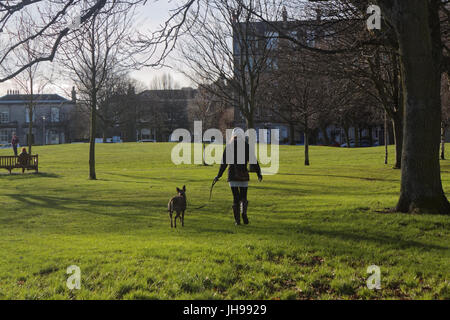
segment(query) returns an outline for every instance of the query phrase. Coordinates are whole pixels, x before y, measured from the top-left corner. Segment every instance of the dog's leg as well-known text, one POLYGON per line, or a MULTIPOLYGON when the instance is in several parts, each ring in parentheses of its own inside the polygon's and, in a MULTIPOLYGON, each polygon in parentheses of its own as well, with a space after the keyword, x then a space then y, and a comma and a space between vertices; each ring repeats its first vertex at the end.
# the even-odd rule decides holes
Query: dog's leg
POLYGON ((173 228, 172 216, 172 212, 170 210, 169 214, 170 216, 171 228, 173 228))
POLYGON ((185 212, 183 209, 182 213, 181 222, 182 220, 182 225, 184 228, 184 216, 185 212))
POLYGON ((176 214, 174 218, 174 226, 176 229, 176 224, 177 218, 179 215, 178 211, 176 211, 176 214))

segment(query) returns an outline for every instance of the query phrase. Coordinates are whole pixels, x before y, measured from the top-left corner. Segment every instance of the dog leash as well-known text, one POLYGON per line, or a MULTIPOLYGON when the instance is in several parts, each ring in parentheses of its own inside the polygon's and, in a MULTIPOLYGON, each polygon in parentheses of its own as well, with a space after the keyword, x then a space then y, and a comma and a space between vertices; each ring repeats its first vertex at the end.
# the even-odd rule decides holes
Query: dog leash
POLYGON ((213 188, 216 183, 218 180, 214 179, 210 188, 210 192, 209 201, 211 201, 213 188))
MULTIPOLYGON (((208 202, 211 201, 213 188, 215 184, 216 184, 218 180, 214 179, 211 185, 210 189, 210 193, 208 202)), ((193 209, 200 209, 206 206, 206 204, 203 205, 199 207, 195 208, 193 209)))

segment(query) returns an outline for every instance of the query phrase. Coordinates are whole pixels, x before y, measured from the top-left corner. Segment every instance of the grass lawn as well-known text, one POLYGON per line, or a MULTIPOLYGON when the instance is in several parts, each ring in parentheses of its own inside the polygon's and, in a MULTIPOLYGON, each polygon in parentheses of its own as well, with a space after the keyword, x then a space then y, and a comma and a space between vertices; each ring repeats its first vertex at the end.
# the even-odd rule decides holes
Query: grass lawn
MULTIPOLYGON (((281 146, 279 175, 265 177, 263 183, 258 183, 255 174, 251 175, 249 194, 249 226, 234 226, 231 209, 232 199, 225 175, 215 187, 212 201, 208 203, 210 183, 217 173, 218 166, 185 165, 175 166, 170 160, 170 151, 174 144, 125 144, 97 144, 97 181, 88 181, 88 144, 63 145, 35 147, 33 153, 39 153, 40 174, 22 174, 17 168, 12 176, 4 169, 0 176, 0 299, 337 299, 450 299, 450 216, 382 213, 385 207, 394 207, 399 193, 400 171, 383 164, 384 147, 355 149, 311 147, 311 167, 303 167, 303 147, 281 146), (171 229, 167 211, 167 202, 184 183, 187 188, 188 205, 184 228, 171 229), (81 290, 69 290, 66 286, 66 267, 77 264, 81 269, 81 290), (381 268, 381 290, 370 290, 366 287, 367 269, 372 264, 381 268)), ((450 196, 450 161, 441 161, 444 189, 450 196)), ((9 155, 13 150, 0 150, 0 155, 9 155)), ((392 162, 395 150, 391 147, 390 156, 392 162)))

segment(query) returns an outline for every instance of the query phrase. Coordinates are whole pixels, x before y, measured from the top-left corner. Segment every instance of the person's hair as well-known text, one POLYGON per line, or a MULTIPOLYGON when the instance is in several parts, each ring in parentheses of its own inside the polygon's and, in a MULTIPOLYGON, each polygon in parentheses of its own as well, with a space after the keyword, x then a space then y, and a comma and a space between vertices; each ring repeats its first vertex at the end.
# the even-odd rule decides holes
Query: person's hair
POLYGON ((245 139, 245 134, 244 130, 238 127, 237 127, 233 129, 230 140, 230 143, 233 142, 234 139, 240 136, 244 139, 245 139))

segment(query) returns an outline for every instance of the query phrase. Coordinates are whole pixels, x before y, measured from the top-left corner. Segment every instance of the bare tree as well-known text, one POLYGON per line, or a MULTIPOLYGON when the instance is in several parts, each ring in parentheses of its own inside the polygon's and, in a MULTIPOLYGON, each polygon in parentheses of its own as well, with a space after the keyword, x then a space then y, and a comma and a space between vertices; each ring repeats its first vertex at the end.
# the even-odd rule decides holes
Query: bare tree
POLYGON ((268 19, 277 16, 277 12, 267 11, 267 7, 252 7, 263 2, 248 1, 251 10, 246 9, 242 1, 230 0, 225 1, 213 0, 200 0, 201 5, 199 12, 193 13, 186 18, 188 28, 183 28, 186 38, 180 41, 180 51, 183 58, 182 62, 186 64, 189 71, 183 71, 195 84, 215 84, 211 86, 205 86, 206 89, 214 89, 213 94, 227 101, 231 106, 236 106, 244 118, 247 128, 254 128, 254 116, 260 91, 260 80, 265 71, 273 67, 274 61, 269 58, 276 45, 277 38, 273 30, 259 28, 251 12, 257 10, 268 19))
MULTIPOLYGON (((203 141, 203 137, 206 130, 210 128, 217 128, 224 132, 231 124, 233 119, 227 118, 229 114, 228 112, 231 107, 220 97, 212 93, 216 90, 210 87, 216 84, 206 84, 199 87, 193 102, 189 107, 188 115, 190 124, 195 122, 193 121, 202 121, 202 130, 201 134, 203 153, 204 155, 205 141, 203 141)), ((203 164, 206 165, 206 164, 203 157, 203 164)), ((193 127, 191 127, 192 131, 193 127)))
POLYGON ((108 16, 102 19, 94 17, 86 24, 79 28, 76 33, 61 46, 61 54, 58 60, 63 67, 70 72, 70 76, 76 83, 80 97, 81 102, 89 107, 90 119, 89 179, 96 179, 95 162, 95 142, 97 127, 98 107, 101 100, 101 94, 106 92, 105 88, 113 74, 120 74, 125 66, 124 62, 128 61, 129 53, 125 49, 123 45, 131 29, 131 24, 133 13, 123 11, 121 7, 116 7, 108 12, 108 16))
MULTIPOLYGON (((428 1, 413 0, 409 1, 393 0, 379 0, 374 2, 381 6, 384 22, 393 32, 398 43, 394 48, 401 58, 400 63, 403 97, 404 119, 401 192, 396 210, 402 212, 425 212, 450 214, 450 205, 444 194, 440 175, 439 154, 441 119, 440 89, 441 85, 441 72, 445 71, 448 64, 448 51, 443 44, 441 29, 445 20, 441 20, 440 11, 448 12, 447 1, 432 0, 428 1)), ((367 8, 367 1, 343 1, 326 1, 326 7, 331 8, 330 4, 344 5, 348 8, 356 8, 354 21, 363 21, 364 17, 361 13, 367 8)), ((360 40, 353 42, 359 46, 366 44, 386 43, 385 39, 376 37, 368 41, 360 40)), ((355 48, 354 44, 343 49, 336 47, 331 50, 316 49, 328 54, 349 51, 355 48)), ((334 19, 338 21, 343 19, 345 11, 337 9, 333 15, 334 19)))
POLYGON ((179 82, 175 81, 172 75, 172 74, 166 72, 166 73, 163 74, 158 76, 153 77, 152 81, 150 83, 150 89, 153 90, 170 90, 179 89, 180 87, 179 82))
POLYGON ((441 132, 441 153, 440 158, 445 161, 445 150, 446 134, 448 127, 450 124, 450 84, 449 75, 443 74, 442 78, 441 87, 441 97, 442 109, 441 132))
MULTIPOLYGON (((287 48, 283 48, 277 53, 278 68, 272 71, 268 76, 268 81, 264 81, 264 90, 266 94, 267 106, 273 113, 287 123, 291 128, 297 125, 302 129, 304 137, 304 165, 310 166, 309 153, 310 130, 315 127, 319 113, 323 111, 329 83, 328 84, 325 77, 318 76, 312 69, 314 66, 314 60, 311 56, 304 52, 296 51, 292 51, 287 48)), ((291 136, 295 133, 291 130, 291 136)))
MULTIPOLYGON (((34 12, 32 24, 35 28, 32 34, 25 38, 9 37, 0 48, 0 65, 4 64, 20 47, 27 43, 36 43, 37 51, 34 60, 17 66, 12 70, 0 73, 0 83, 13 78, 34 64, 46 61, 53 61, 63 42, 77 34, 77 28, 87 26, 91 23, 92 19, 103 20, 114 10, 119 10, 123 13, 133 10, 141 6, 151 6, 154 1, 142 0, 116 0, 112 1, 102 0, 9 0, 0 2, 0 33, 17 24, 17 15, 27 9, 34 12)), ((169 18, 160 27, 152 32, 135 32, 134 41, 128 41, 128 45, 134 49, 134 53, 140 53, 139 60, 133 62, 149 66, 159 66, 172 50, 180 34, 180 28, 184 23, 188 11, 195 10, 195 6, 198 0, 184 0, 179 6, 172 10, 169 18)))
POLYGON ((399 212, 424 212, 446 214, 450 214, 450 205, 443 191, 440 173, 439 154, 441 119, 441 99, 440 95, 442 63, 442 42, 440 30, 439 9, 441 2, 436 0, 425 1, 415 0, 406 1, 395 0, 391 1, 379 0, 386 18, 393 26, 398 40, 401 59, 405 114, 404 123, 404 129, 401 188, 399 201, 396 208, 399 212), (409 19, 412 15, 416 19, 409 19))
MULTIPOLYGON (((45 77, 42 68, 42 64, 38 63, 32 65, 30 64, 36 57, 37 48, 35 43, 29 42, 25 42, 22 46, 13 52, 9 60, 2 64, 2 68, 6 73, 11 72, 20 65, 29 65, 22 73, 18 74, 13 78, 13 82, 27 95, 27 109, 29 122, 27 139, 28 149, 28 153, 31 154, 33 141, 33 128, 35 108, 39 94, 42 94, 45 88, 51 81, 52 68, 48 68, 45 77)), ((28 10, 24 10, 17 16, 17 25, 12 28, 5 28, 4 32, 11 36, 13 36, 20 40, 24 40, 32 35, 34 31, 31 21, 31 15, 28 10)))
POLYGON ((115 128, 124 126, 128 128, 127 139, 128 139, 132 136, 131 132, 135 132, 138 103, 136 96, 136 90, 143 91, 144 85, 138 81, 129 77, 127 74, 121 73, 114 73, 109 75, 109 76, 104 87, 100 90, 99 95, 97 115, 100 125, 99 131, 103 137, 103 142, 106 142, 107 137, 110 130, 115 128))

